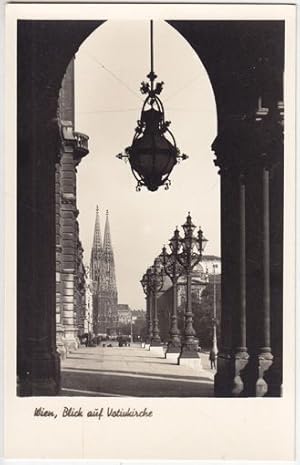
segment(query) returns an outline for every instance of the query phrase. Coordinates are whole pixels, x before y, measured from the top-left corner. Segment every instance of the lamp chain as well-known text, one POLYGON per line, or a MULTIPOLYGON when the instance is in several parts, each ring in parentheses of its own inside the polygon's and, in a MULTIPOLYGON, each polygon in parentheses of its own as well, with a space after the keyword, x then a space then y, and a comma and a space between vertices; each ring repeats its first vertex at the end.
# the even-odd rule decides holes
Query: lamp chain
POLYGON ((151 87, 151 91, 153 91, 154 72, 154 59, 153 40, 153 20, 150 20, 150 49, 151 65, 150 76, 151 87))

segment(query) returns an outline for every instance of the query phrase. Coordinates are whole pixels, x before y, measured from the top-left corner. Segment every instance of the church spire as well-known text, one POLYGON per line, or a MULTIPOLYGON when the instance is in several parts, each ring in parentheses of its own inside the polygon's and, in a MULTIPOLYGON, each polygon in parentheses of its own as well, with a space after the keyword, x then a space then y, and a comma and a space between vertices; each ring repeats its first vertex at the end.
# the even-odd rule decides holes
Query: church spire
POLYGON ((101 250, 102 248, 102 242, 100 226, 99 209, 98 205, 97 204, 96 211, 96 215, 94 231, 93 245, 93 249, 96 250, 101 250))
POLYGON ((108 210, 106 210, 106 219, 104 232, 103 251, 103 268, 104 276, 106 276, 106 282, 103 287, 109 286, 110 292, 113 295, 117 296, 117 291, 115 271, 114 254, 111 241, 110 226, 108 214, 108 210))
POLYGON ((111 240, 110 231, 110 226, 109 221, 108 210, 106 210, 106 218, 104 234, 104 238, 103 247, 104 251, 110 251, 112 252, 111 240))
POLYGON ((100 279, 101 273, 101 268, 102 246, 102 242, 100 226, 99 208, 97 204, 96 211, 96 215, 94 231, 94 235, 92 248, 91 252, 90 265, 91 276, 92 280, 98 283, 100 279))

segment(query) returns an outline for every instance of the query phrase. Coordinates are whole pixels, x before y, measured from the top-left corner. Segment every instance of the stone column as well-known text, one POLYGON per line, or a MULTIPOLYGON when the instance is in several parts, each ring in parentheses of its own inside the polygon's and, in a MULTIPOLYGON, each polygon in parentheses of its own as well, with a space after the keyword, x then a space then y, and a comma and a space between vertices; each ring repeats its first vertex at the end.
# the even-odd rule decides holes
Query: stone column
POLYGON ((214 142, 213 147, 217 157, 215 164, 220 167, 221 183, 221 238, 222 272, 221 286, 222 291, 221 341, 218 354, 217 367, 217 372, 215 376, 215 396, 240 396, 244 394, 244 379, 243 372, 248 363, 249 357, 247 349, 246 332, 246 241, 245 170, 243 143, 247 147, 249 134, 242 122, 233 120, 218 136, 214 142))
MULTIPOLYGON (((19 125, 18 142, 18 195, 17 216, 18 238, 17 271, 17 323, 18 343, 17 366, 19 386, 19 395, 24 396, 49 396, 58 394, 60 386, 60 360, 59 355, 56 351, 55 267, 55 164, 59 146, 58 129, 55 123, 50 123, 48 108, 40 120, 35 120, 36 125, 32 131, 28 128, 22 133, 19 125)), ((29 115, 23 114, 22 125, 29 115)), ((44 103, 47 109, 47 100, 45 96, 44 103)))
POLYGON ((280 395, 282 347, 282 250, 283 246, 282 227, 282 211, 283 207, 282 186, 282 128, 277 109, 271 109, 262 116, 253 116, 234 121, 219 134, 213 146, 217 156, 216 164, 220 166, 221 182, 222 278, 221 346, 219 351, 217 373, 215 379, 215 392, 217 396, 231 396, 235 395, 250 396, 280 395), (278 202, 271 205, 270 192, 276 193, 278 202), (274 343, 276 347, 276 358, 271 348, 274 343), (276 363, 276 369, 272 370, 272 365, 276 363), (276 270, 276 278, 272 270, 276 270))
POLYGON ((66 21, 19 21, 17 39, 17 174, 17 357, 18 392, 23 396, 49 396, 58 394, 60 383, 60 359, 56 349, 56 307, 55 303, 56 283, 55 274, 56 268, 55 245, 55 163, 57 163, 61 140, 57 123, 58 96, 63 76, 68 63, 83 41, 101 22, 85 22, 81 25, 66 21))
POLYGON ((258 378, 256 382, 256 396, 264 396, 268 390, 268 386, 264 376, 265 372, 269 369, 273 362, 273 357, 271 349, 270 300, 270 218, 269 185, 269 168, 264 166, 262 169, 262 224, 262 244, 263 254, 262 258, 263 262, 263 286, 262 325, 262 330, 259 343, 258 366, 258 378))

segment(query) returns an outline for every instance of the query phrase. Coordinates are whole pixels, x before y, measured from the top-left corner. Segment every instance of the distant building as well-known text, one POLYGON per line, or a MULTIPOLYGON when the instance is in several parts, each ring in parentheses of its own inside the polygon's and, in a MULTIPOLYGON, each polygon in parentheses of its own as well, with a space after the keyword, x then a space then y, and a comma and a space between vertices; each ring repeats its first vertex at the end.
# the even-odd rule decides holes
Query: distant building
POLYGON ((106 220, 104 234, 103 245, 102 242, 100 225, 99 209, 97 205, 93 244, 91 253, 90 268, 91 278, 93 283, 92 287, 93 299, 93 328, 95 335, 99 334, 116 335, 118 326, 118 298, 115 271, 114 255, 111 240, 109 220, 108 215, 108 211, 106 211, 106 220))
MULTIPOLYGON (((202 257, 201 262, 197 265, 195 267, 192 273, 192 306, 193 308, 202 302, 202 294, 209 284, 215 281, 219 286, 221 275, 221 260, 219 256, 207 255, 202 257)), ((158 314, 161 339, 166 342, 168 340, 171 322, 173 296, 172 283, 170 279, 165 275, 163 288, 158 295, 158 314)), ((178 279, 177 297, 178 309, 178 325, 182 333, 183 332, 184 324, 184 316, 186 301, 186 279, 184 275, 178 279)))
POLYGON ((118 314, 118 321, 119 325, 126 325, 131 323, 132 315, 132 311, 128 304, 118 304, 117 308, 118 314))
POLYGON ((84 332, 87 333, 93 333, 93 283, 91 279, 89 266, 86 266, 86 270, 85 291, 85 300, 86 314, 84 326, 84 332))
POLYGON ((204 269, 207 271, 209 275, 213 275, 214 273, 214 269, 216 275, 220 275, 221 273, 221 258, 217 256, 213 255, 204 255, 202 259, 201 263, 204 269))

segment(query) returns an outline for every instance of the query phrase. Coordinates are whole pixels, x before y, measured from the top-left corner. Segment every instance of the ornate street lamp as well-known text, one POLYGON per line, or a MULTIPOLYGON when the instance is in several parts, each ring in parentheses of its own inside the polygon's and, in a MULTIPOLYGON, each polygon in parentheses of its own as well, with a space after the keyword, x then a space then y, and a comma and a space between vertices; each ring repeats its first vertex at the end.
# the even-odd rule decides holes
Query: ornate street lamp
POLYGON ((195 266, 199 263, 202 258, 202 253, 206 246, 207 242, 200 227, 196 238, 194 235, 194 231, 196 227, 192 222, 190 213, 189 212, 186 221, 182 227, 184 231, 184 236, 182 239, 177 228, 171 241, 173 252, 180 265, 184 268, 186 277, 186 311, 185 316, 184 339, 180 354, 180 358, 198 358, 197 343, 195 339, 195 331, 193 327, 193 319, 191 295, 192 279, 192 272, 195 266))
POLYGON ((171 254, 168 254, 165 246, 163 247, 162 252, 162 260, 164 268, 165 273, 171 280, 173 285, 172 308, 170 331, 170 339, 168 343, 168 348, 166 353, 180 353, 181 343, 180 332, 178 326, 177 303, 177 291, 178 287, 177 285, 179 277, 184 273, 184 268, 178 261, 172 249, 174 242, 176 245, 176 234, 180 232, 175 229, 174 236, 170 240, 171 254))
POLYGON ((158 321, 157 295, 162 289, 164 284, 164 273, 161 261, 161 259, 157 257, 154 262, 150 269, 150 284, 152 292, 153 312, 153 336, 151 342, 151 346, 159 346, 161 342, 158 321))
POLYGON ((131 146, 125 149, 125 154, 120 153, 116 157, 129 161, 133 174, 137 181, 137 191, 140 191, 142 186, 146 186, 149 191, 156 191, 160 186, 164 185, 167 190, 171 182, 169 178, 171 171, 178 161, 187 159, 189 157, 184 154, 181 155, 173 135, 169 128, 171 122, 165 120, 165 116, 163 104, 158 95, 162 92, 163 82, 157 82, 154 87, 154 82, 157 77, 153 69, 154 56, 153 47, 153 22, 151 19, 150 24, 151 64, 151 70, 147 77, 151 83, 142 82, 140 90, 146 97, 142 108, 140 120, 138 120, 137 125, 131 146))
POLYGON ((141 281, 140 281, 142 285, 144 293, 145 293, 146 297, 146 308, 147 328, 146 343, 150 345, 153 335, 152 310, 151 301, 151 272, 150 268, 148 268, 141 281))

